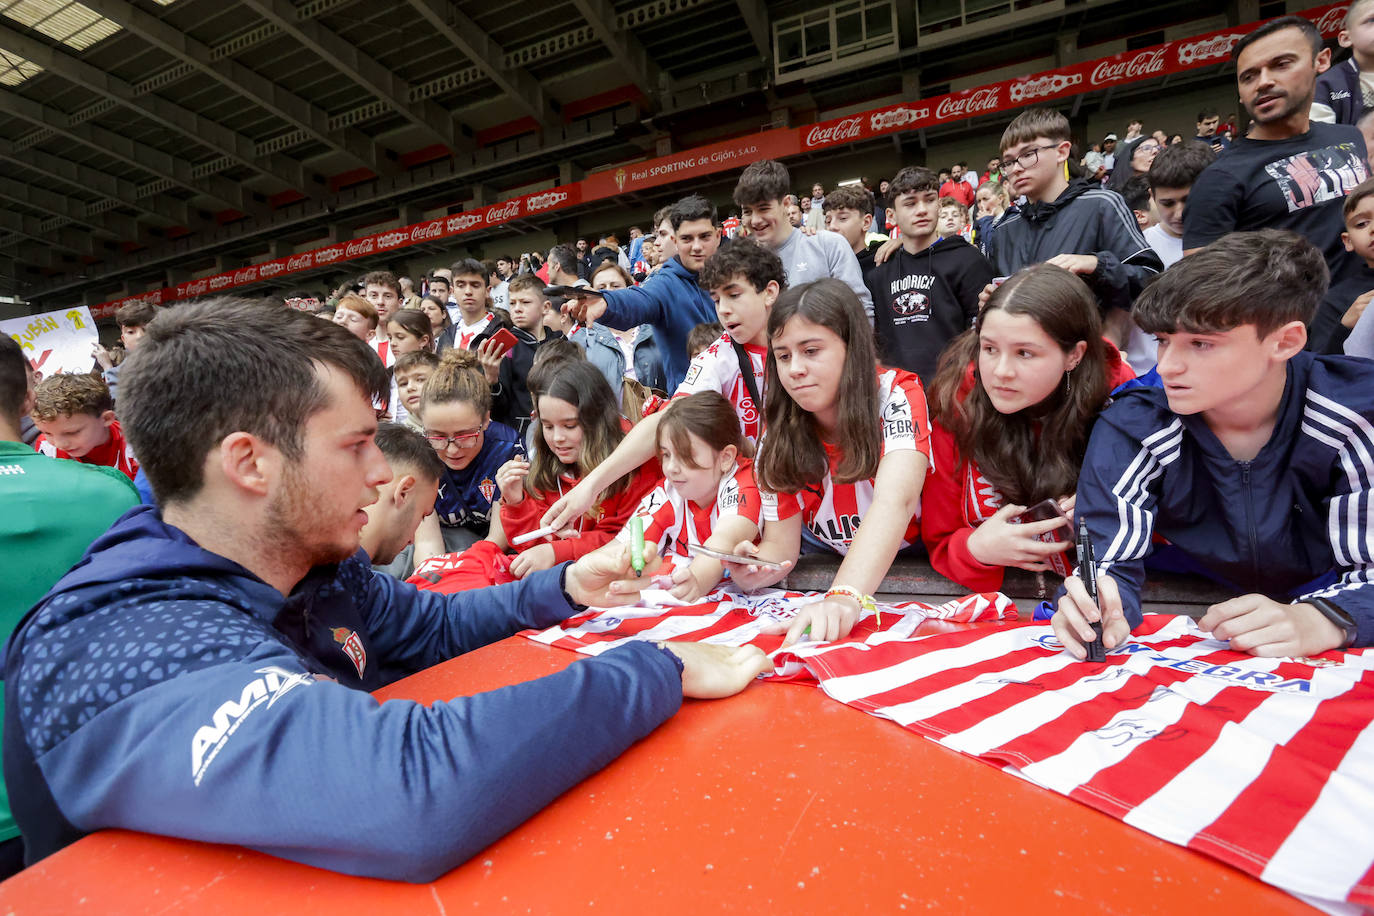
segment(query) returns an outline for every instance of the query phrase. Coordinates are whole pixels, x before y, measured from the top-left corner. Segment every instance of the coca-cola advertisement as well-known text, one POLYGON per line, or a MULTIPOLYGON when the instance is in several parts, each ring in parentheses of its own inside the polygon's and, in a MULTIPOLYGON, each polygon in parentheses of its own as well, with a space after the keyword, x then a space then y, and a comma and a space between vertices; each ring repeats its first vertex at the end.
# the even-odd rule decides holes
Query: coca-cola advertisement
POLYGON ((942 97, 936 105, 934 121, 942 121, 968 118, 997 111, 1003 107, 1001 91, 1004 85, 999 83, 942 97))

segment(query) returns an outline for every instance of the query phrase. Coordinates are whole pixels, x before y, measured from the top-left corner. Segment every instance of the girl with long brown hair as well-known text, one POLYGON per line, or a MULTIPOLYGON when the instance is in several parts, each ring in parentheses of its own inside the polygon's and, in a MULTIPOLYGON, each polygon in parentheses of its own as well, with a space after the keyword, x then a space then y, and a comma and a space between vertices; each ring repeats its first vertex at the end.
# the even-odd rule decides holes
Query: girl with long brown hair
MULTIPOLYGON (((495 482, 502 495, 499 525, 494 519, 491 539, 503 543, 540 527, 540 520, 549 507, 613 452, 625 435, 615 394, 598 369, 586 361, 551 360, 532 369, 528 381, 536 410, 531 457, 515 456, 496 471, 495 482)), ((592 508, 572 522, 567 537, 548 536, 513 548, 519 553, 511 565, 510 574, 520 579, 530 572, 575 559, 611 541, 660 478, 656 461, 651 461, 602 490, 592 508)))
MULTIPOLYGON (((845 637, 864 611, 872 609, 872 596, 899 551, 913 546, 919 539, 919 502, 929 460, 926 404, 919 378, 911 372, 877 366, 872 329, 859 299, 844 282, 827 278, 786 290, 773 306, 768 323, 770 341, 766 367, 766 430, 755 469, 764 504, 764 542, 757 547, 743 542, 733 552, 779 561, 796 561, 805 527, 810 545, 845 556, 824 599, 801 610, 788 632, 786 642, 791 644, 809 627, 812 639, 827 640, 845 637)), ((773 583, 785 574, 731 564, 731 575, 746 589, 773 583)))
POLYGON ((1111 389, 1135 376, 1115 348, 1102 337, 1102 325, 1094 295, 1080 278, 1058 267, 1044 264, 1021 269, 994 292, 971 330, 956 338, 946 351, 931 389, 933 469, 923 493, 921 534, 937 572, 975 591, 999 590, 1006 566, 1046 572, 1069 547, 1071 537, 1054 544, 1039 538, 1069 525, 1064 518, 1017 522, 1027 509, 1049 498, 1068 516, 1090 430, 1111 389))

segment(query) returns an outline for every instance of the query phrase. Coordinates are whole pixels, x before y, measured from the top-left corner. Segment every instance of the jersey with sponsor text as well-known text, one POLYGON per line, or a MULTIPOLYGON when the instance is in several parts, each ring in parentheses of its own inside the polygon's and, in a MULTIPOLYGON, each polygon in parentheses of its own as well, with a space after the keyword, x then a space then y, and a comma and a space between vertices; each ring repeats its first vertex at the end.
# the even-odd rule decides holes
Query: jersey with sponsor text
MULTIPOLYGON (((743 434, 752 443, 757 443, 762 430, 763 421, 761 408, 752 402, 731 337, 727 333, 698 354, 692 361, 681 384, 677 388, 674 397, 681 397, 704 391, 717 391, 730 401, 739 418, 743 434)), ((749 355, 752 369, 761 398, 767 396, 764 387, 766 347, 745 344, 744 349, 749 355)))
MULTIPOLYGON (((835 484, 831 476, 844 455, 842 447, 825 442, 828 467, 824 480, 792 494, 762 492, 765 521, 784 520, 800 513, 804 524, 819 539, 841 555, 847 555, 861 520, 873 503, 874 491, 872 479, 846 484, 835 484)), ((894 451, 913 450, 930 458, 930 429, 925 398, 919 378, 913 373, 897 369, 881 369, 878 382, 883 456, 894 451)), ((918 510, 906 527, 899 549, 903 549, 919 541, 920 515, 918 510)))
MULTIPOLYGON (((666 479, 644 498, 634 515, 646 517, 645 544, 655 544, 660 554, 688 558, 688 545, 703 546, 724 518, 743 517, 762 527, 761 498, 753 477, 751 460, 741 459, 719 483, 716 498, 709 506, 700 506, 686 498, 666 479)), ((617 540, 628 544, 630 537, 628 526, 617 535, 617 540)))

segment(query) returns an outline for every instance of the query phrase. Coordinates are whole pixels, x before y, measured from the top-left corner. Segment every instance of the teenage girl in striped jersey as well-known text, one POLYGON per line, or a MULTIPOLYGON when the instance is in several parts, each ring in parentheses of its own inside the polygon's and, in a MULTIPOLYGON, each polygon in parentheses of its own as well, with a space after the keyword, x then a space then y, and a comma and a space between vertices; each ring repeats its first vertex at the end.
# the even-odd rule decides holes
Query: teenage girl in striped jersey
MULTIPOLYGON (((770 313, 765 433, 755 471, 764 500, 764 541, 757 547, 744 541, 733 552, 779 561, 796 561, 805 532, 809 544, 845 557, 824 599, 802 609, 784 640, 791 644, 809 627, 812 640, 834 640, 848 635, 899 551, 919 541, 919 503, 929 461, 929 431, 924 394, 918 377, 909 371, 878 367, 871 328, 860 301, 844 282, 828 278, 789 289, 780 296, 770 313)), ((729 563, 732 576, 746 589, 775 583, 785 574, 729 563)))

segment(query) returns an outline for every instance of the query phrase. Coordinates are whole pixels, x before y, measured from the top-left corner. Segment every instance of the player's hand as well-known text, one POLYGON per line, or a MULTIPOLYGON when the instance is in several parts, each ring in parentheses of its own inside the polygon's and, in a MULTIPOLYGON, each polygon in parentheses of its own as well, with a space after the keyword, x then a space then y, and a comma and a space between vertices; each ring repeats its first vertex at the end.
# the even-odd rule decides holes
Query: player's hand
POLYGON ((114 363, 110 351, 98 342, 93 344, 91 352, 92 357, 96 359, 102 369, 107 370, 113 367, 114 363))
POLYGON ((570 528, 575 520, 585 515, 592 506, 596 493, 587 488, 584 480, 550 506, 540 521, 540 527, 554 527, 560 529, 570 528))
POLYGON ((1306 603, 1282 604, 1259 594, 1247 594, 1211 606, 1198 622, 1199 628, 1217 639, 1229 640, 1232 649, 1262 657, 1302 657, 1314 655, 1339 647, 1344 638, 1344 632, 1314 607, 1306 603))
POLYGON ((1058 499, 1058 504, 1060 509, 1068 519, 1071 529, 1076 520, 1074 514, 1076 507, 1076 493, 1058 499))
POLYGON ((530 548, 517 555, 513 561, 510 568, 511 574, 518 579, 522 579, 531 572, 551 568, 556 562, 554 550, 552 545, 545 543, 530 548))
POLYGON ((703 699, 723 698, 740 692, 761 674, 772 668, 772 663, 762 651, 754 646, 735 647, 704 643, 671 641, 655 643, 660 647, 672 652, 683 662, 682 687, 684 696, 703 699))
POLYGON ((1046 571, 1051 568, 1047 560, 1052 554, 1065 552, 1070 546, 1067 541, 1047 543, 1036 540, 1038 536, 1065 526, 1065 520, 1060 518, 1023 523, 1012 522, 1012 518, 1026 511, 1026 506, 1006 505, 974 529, 967 542, 967 548, 974 559, 987 566, 1011 566, 1032 571, 1046 571))
POLYGON ((859 619, 861 608, 856 600, 846 595, 836 595, 816 602, 803 606, 793 620, 785 635, 782 646, 787 647, 798 641, 808 629, 810 641, 829 642, 847 637, 859 619))
MULTIPOLYGON (((727 561, 723 563, 724 569, 728 571, 733 582, 742 590, 748 591, 772 585, 782 579, 793 566, 793 562, 786 559, 783 563, 784 570, 773 570, 750 564, 741 564, 727 561)), ((758 557, 759 547, 751 541, 742 541, 729 552, 739 556, 758 557)))
POLYGON ((530 470, 530 462, 523 458, 512 458, 501 465, 495 475, 495 482, 505 505, 510 506, 518 505, 524 499, 523 484, 530 470))
POLYGON ((612 543, 585 555, 569 566, 565 576, 565 591, 574 602, 585 605, 606 607, 635 604, 644 588, 654 587, 653 574, 662 563, 662 559, 656 554, 646 557, 645 569, 641 576, 635 576, 631 564, 629 544, 612 543))
POLYGON ((1369 303, 1374 297, 1374 290, 1370 290, 1356 298, 1351 306, 1344 314, 1340 323, 1347 328, 1353 328, 1359 320, 1369 303))
POLYGON ((598 295, 584 294, 567 298, 562 307, 563 313, 572 317, 581 324, 588 325, 600 319, 605 313, 607 306, 604 298, 598 295))
POLYGON ((880 265, 886 262, 902 245, 901 239, 890 239, 878 248, 874 254, 874 261, 875 265, 880 265))
POLYGON ((1046 263, 1069 271, 1077 275, 1089 275, 1096 271, 1099 262, 1095 255, 1072 254, 1060 254, 1049 259, 1046 263))
POLYGON ((475 351, 489 385, 496 384, 499 380, 501 363, 505 350, 500 343, 492 338, 488 338, 479 345, 475 351))
POLYGON ((1092 641, 1094 635, 1090 624, 1099 620, 1103 622, 1103 646, 1109 650, 1118 646, 1129 636, 1130 628, 1125 618, 1117 585, 1112 576, 1098 575, 1097 583, 1102 610, 1093 604, 1080 577, 1076 575, 1065 579, 1066 594, 1059 599, 1058 609, 1051 620, 1052 629, 1061 643, 1075 658, 1082 660, 1086 658, 1085 644, 1092 641))

